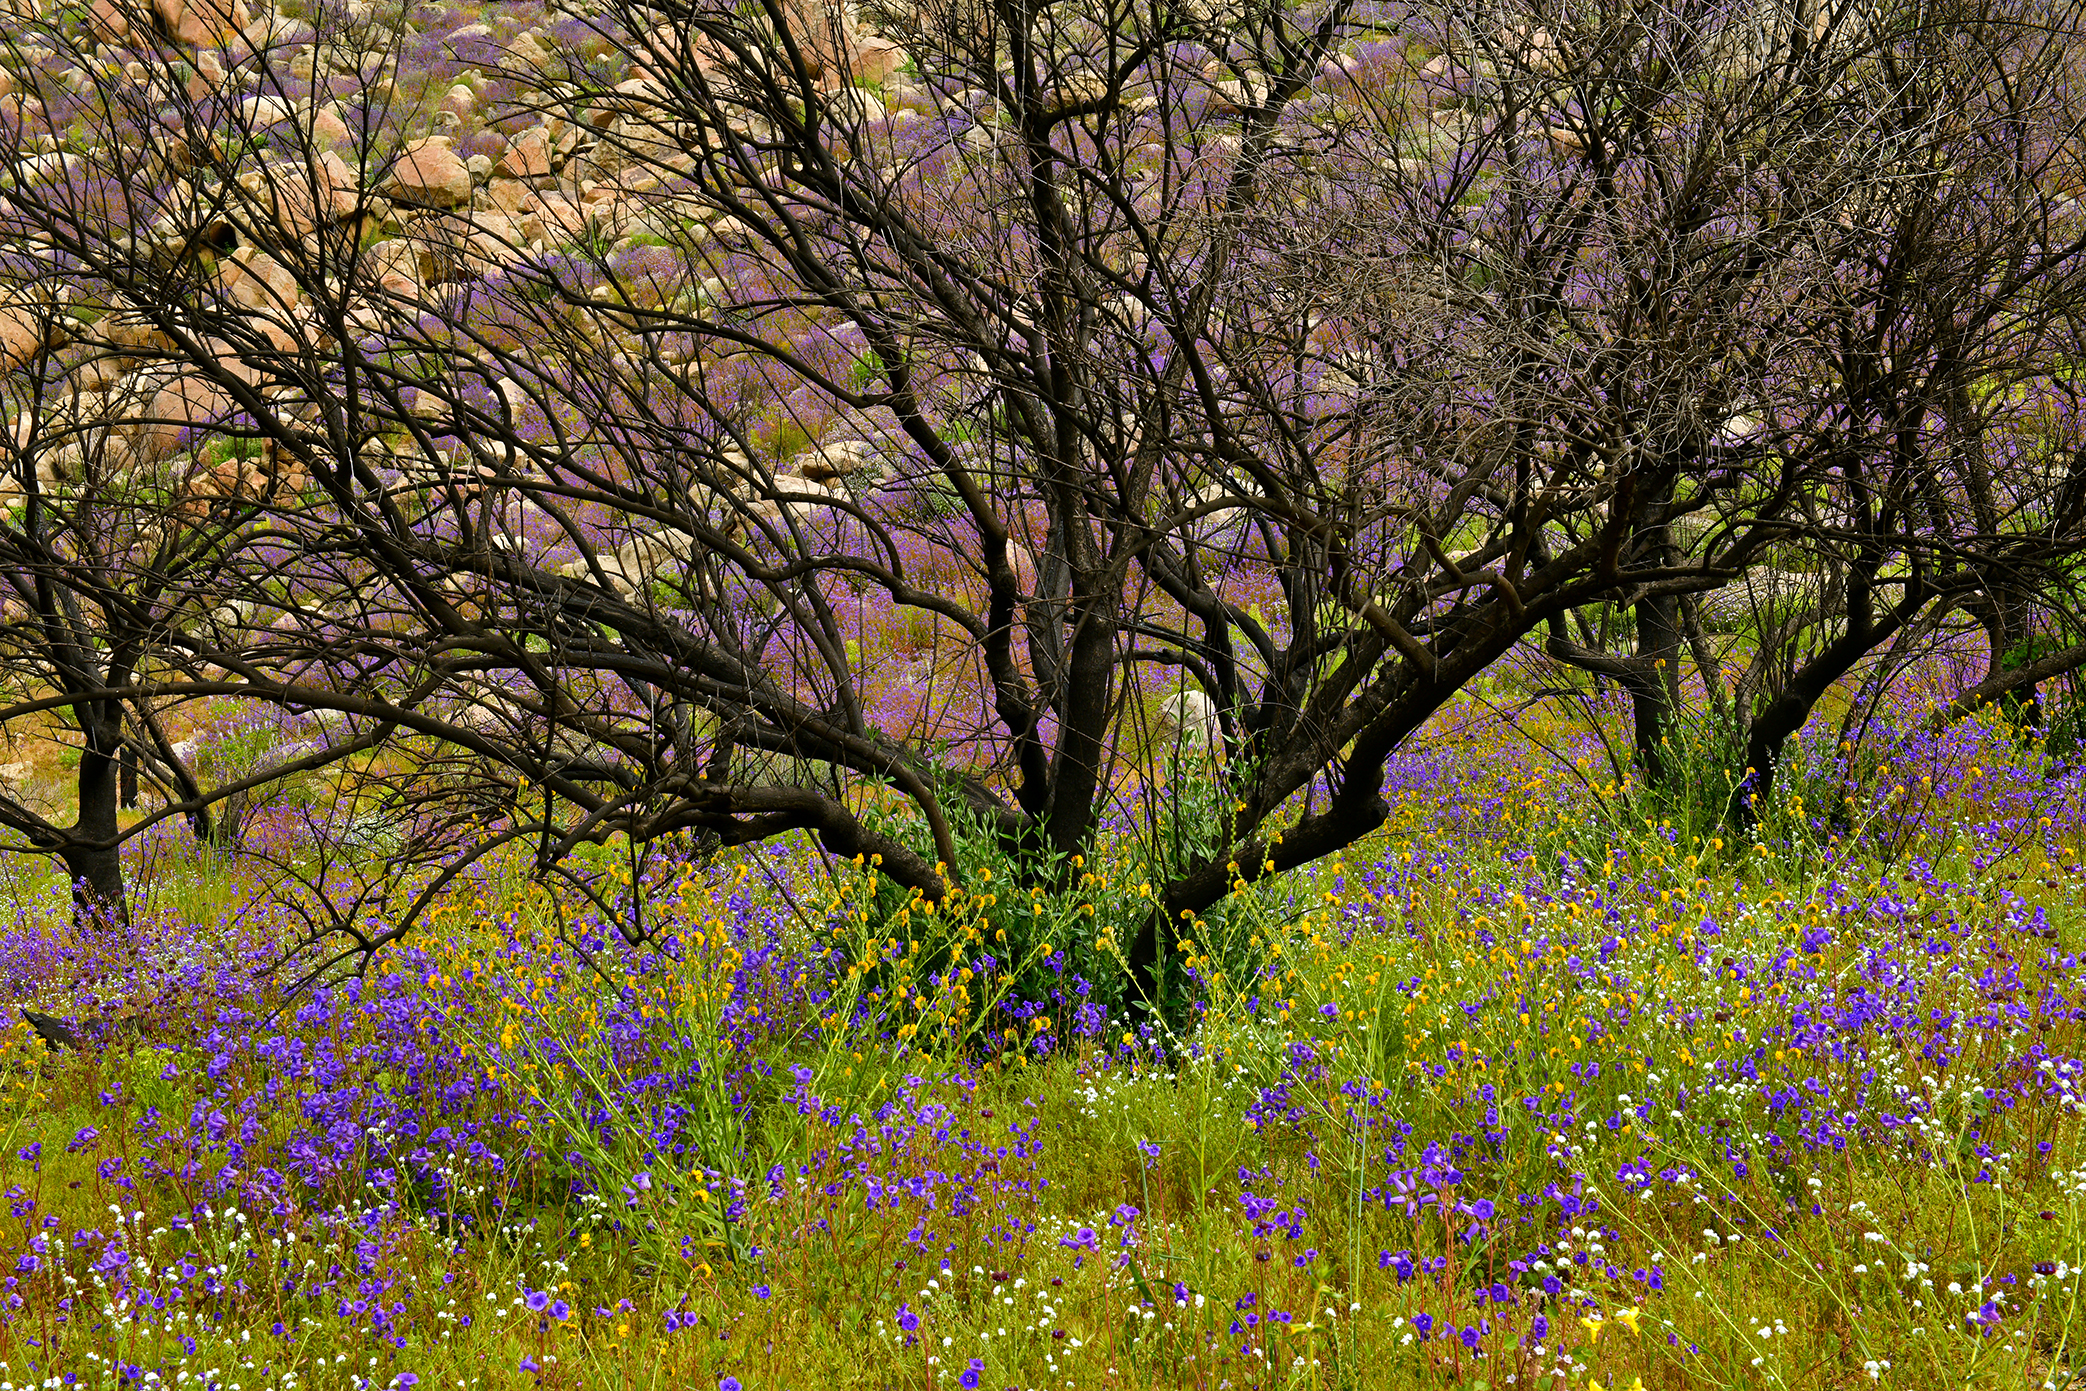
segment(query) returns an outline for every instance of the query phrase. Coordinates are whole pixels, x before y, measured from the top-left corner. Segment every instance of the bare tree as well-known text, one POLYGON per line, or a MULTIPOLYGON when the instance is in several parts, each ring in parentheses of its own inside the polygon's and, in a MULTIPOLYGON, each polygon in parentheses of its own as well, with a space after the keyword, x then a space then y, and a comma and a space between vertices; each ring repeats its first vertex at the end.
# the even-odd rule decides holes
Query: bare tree
MULTIPOLYGON (((1837 80, 1874 140, 1873 173, 1815 233, 1813 255, 1832 275, 1762 328, 1806 347, 1783 363, 1769 396, 1740 402, 1705 448, 1764 456, 1807 450, 1815 460, 1763 559, 1770 572, 1744 579, 1730 600, 1752 594, 1752 649, 1734 713, 1742 744, 1731 811, 1743 821, 1770 789, 1784 747, 1831 689, 1907 636, 1968 613, 1986 635, 1990 663, 1971 705, 2067 671, 2078 660, 2069 644, 2023 656, 2038 621, 2071 611, 2072 571, 2086 538, 2076 393, 2061 364, 2076 350, 2086 298, 2086 220, 2069 195, 2080 145, 2072 16, 1974 4, 1859 16, 1860 56, 1837 80)), ((1553 636, 1553 655, 1636 684, 1640 752, 1647 748, 1648 667, 1677 648, 1671 629, 1639 608, 1636 655, 1605 654, 1553 636)), ((1704 554, 1755 520, 1743 510, 1696 532, 1704 554)), ((1820 43, 1838 40, 1839 16, 1818 19, 1820 43)))
POLYGON ((0 666, 6 678, 0 721, 10 735, 64 744, 72 769, 74 819, 66 825, 24 792, 0 797, 0 825, 15 838, 5 848, 56 857, 74 884, 77 910, 122 919, 128 910, 120 851, 123 841, 170 815, 185 815, 206 842, 236 829, 214 819, 214 808, 350 751, 321 743, 294 750, 203 787, 186 740, 169 737, 167 715, 222 685, 194 652, 264 597, 241 553, 264 538, 255 529, 262 495, 275 489, 236 437, 192 432, 164 414, 169 386, 142 372, 121 383, 101 348, 68 344, 70 318, 53 298, 22 295, 5 312, 14 368, 0 389, 8 427, 0 443, 0 666), (154 808, 125 822, 123 808, 138 806, 141 780, 154 791, 154 808))
MULTIPOLYGON (((1415 5, 1392 38, 1360 26, 1344 0, 1313 7, 1183 0, 891 4, 854 14, 768 0, 755 6, 608 3, 585 23, 598 53, 509 73, 530 123, 480 177, 426 127, 423 103, 344 121, 313 82, 327 49, 228 51, 239 102, 194 95, 162 38, 138 38, 142 76, 98 87, 77 118, 102 133, 67 166, 4 194, 5 236, 87 302, 143 318, 167 367, 210 391, 207 427, 255 442, 286 486, 249 486, 237 566, 270 600, 233 630, 166 632, 165 647, 246 697, 339 714, 342 729, 452 771, 431 788, 495 814, 451 863, 522 841, 556 874, 584 841, 697 833, 728 844, 804 830, 930 900, 967 869, 973 832, 990 838, 1038 892, 1072 883, 1143 756, 1132 731, 1181 686, 1205 696, 1221 740, 1200 832, 1152 850, 1154 911, 1132 953, 1148 995, 1173 932, 1245 882, 1342 850, 1383 824, 1389 758, 1464 683, 1553 621, 1597 600, 1633 607, 1670 668, 1678 599, 1740 574, 1864 464, 1829 384, 1819 307, 1871 292, 1877 237, 1928 204, 1902 197, 1910 131, 1945 149, 1954 126, 1878 119, 1897 52, 1945 67, 1960 44, 2021 29, 2000 12, 1828 8, 1800 17, 1713 4, 1415 5)), ((1933 295, 1991 293, 1985 263, 1928 263, 1933 295)))

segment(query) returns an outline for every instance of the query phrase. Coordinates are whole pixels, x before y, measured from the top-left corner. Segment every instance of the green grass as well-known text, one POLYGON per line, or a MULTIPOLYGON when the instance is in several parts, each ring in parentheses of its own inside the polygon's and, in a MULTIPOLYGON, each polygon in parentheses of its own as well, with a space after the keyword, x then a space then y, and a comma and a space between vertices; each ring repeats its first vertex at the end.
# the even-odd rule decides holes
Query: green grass
MULTIPOLYGON (((308 1189, 267 1177, 360 1095, 409 1095, 414 1059, 373 1010, 229 1025, 278 1040, 274 1053, 212 1039, 207 989, 98 1054, 48 1054, 18 1026, 4 1038, 1 1149, 16 1215, 0 1235, 23 1304, 0 1330, 1 1378, 62 1367, 103 1386, 123 1363, 228 1386, 534 1386, 954 1387, 976 1358, 985 1387, 1803 1387, 2066 1385, 2073 1360, 2086 1162, 2076 1103, 2034 1060, 2081 1055, 2079 887, 2036 848, 1974 864, 1982 847, 1960 834, 1888 865, 1839 846, 1675 842, 1616 813, 1603 860, 1554 869, 1589 810, 1541 774, 1507 772, 1491 830, 1443 829, 1425 791, 1412 792, 1378 845, 1238 899, 1228 925, 1253 940, 1220 982, 1210 924, 1189 924, 1175 950, 1211 980, 1193 1035, 1159 1042, 1075 1036, 1060 1015, 1052 1054, 979 1063, 792 1025, 766 1035, 762 1076, 718 1072, 727 986, 753 949, 717 930, 735 897, 796 902, 782 945, 800 956, 827 922, 848 959, 883 963, 845 989, 878 991, 881 1026, 912 1039, 976 1039, 985 996, 929 981, 937 946, 863 956, 888 930, 857 882, 749 856, 732 875, 648 894, 648 912, 706 939, 678 968, 604 982, 557 964, 548 904, 500 881, 429 926, 420 959, 380 967, 370 998, 436 999, 456 1026, 425 1035, 484 1075, 452 1109, 487 1148, 448 1147, 446 1198, 367 1156, 308 1189), (680 1043, 644 1064, 688 1069, 672 1100, 701 1114, 702 1157, 651 1150, 599 1022, 620 997, 678 1025, 680 1043), (1850 1032, 1811 1052, 1788 1043, 1792 1028, 1864 982, 1897 1013, 1952 1013, 1953 1024, 1850 1032), (82 1243, 69 1254, 54 1238, 122 1227, 133 1287, 168 1309, 113 1304, 82 1243), (1852 1113, 1845 1148, 1797 1144, 1783 1091, 1817 1120, 1852 1113), (198 1209, 235 1126, 245 1125, 237 1202, 198 1209), (1390 1174, 1433 1164, 1415 1213, 1382 1199, 1390 1174), (1487 1327, 1479 1346, 1411 1336, 1420 1320, 1487 1327), (1564 1272, 1595 1302, 1589 1310, 1544 1297, 1542 1279, 1564 1272), (383 1320, 336 1312, 382 1275, 383 1320), (280 1281, 339 1270, 324 1298, 282 1295, 280 1281), (905 1196, 872 1207, 851 1155, 905 1196), (1543 1194, 1553 1182, 1600 1207, 1575 1217, 1543 1194), (341 1065, 323 1086, 298 1059, 329 1048, 341 1065), (530 1291, 571 1306, 563 1320, 530 1309, 530 1291), (1988 1337, 1965 1320, 2005 1299, 1988 1337), (1517 1287, 1511 1306, 1479 1302, 1496 1282, 1517 1287), (1400 1278, 1395 1252, 1440 1266, 1400 1278), (181 1270, 223 1271, 216 1291, 181 1270)), ((1935 824, 1963 820, 1986 794, 1970 784, 1935 824)), ((1092 893, 1115 916, 1135 886, 1110 880, 1092 893)))

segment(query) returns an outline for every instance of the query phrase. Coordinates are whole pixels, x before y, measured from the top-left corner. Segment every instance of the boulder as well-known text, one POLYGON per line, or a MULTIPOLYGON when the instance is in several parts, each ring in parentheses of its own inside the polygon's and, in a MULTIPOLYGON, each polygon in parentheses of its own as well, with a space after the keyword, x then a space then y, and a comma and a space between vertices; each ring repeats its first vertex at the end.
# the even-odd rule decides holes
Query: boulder
POLYGON ((205 49, 197 55, 194 69, 191 73, 186 84, 186 91, 191 100, 203 101, 219 93, 225 84, 226 74, 219 53, 214 49, 205 49))
POLYGON ((409 233, 409 244, 416 252, 418 277, 423 284, 434 285, 478 280, 512 265, 518 258, 522 237, 520 219, 503 211, 487 210, 456 217, 424 217, 416 221, 409 233))
POLYGON ((647 209, 647 201, 641 197, 628 194, 618 186, 610 184, 594 191, 583 204, 588 233, 614 241, 633 234, 647 209))
POLYGON ((0 372, 15 372, 29 366, 49 341, 45 330, 35 314, 26 309, 11 307, 0 309, 0 372))
POLYGON ((469 278, 483 278, 517 263, 523 242, 519 217, 503 212, 487 211, 474 214, 467 225, 463 251, 463 270, 469 278))
POLYGON ((632 536, 610 556, 603 556, 603 568, 614 587, 627 594, 640 593, 656 580, 671 582, 685 573, 689 556, 696 551, 691 537, 670 531, 653 534, 639 533, 632 536))
POLYGON ((220 266, 220 281, 227 295, 243 308, 281 311, 294 308, 300 301, 300 288, 294 275, 282 264, 255 247, 242 248, 220 266))
POLYGON ((882 122, 887 117, 884 105, 874 94, 862 88, 848 87, 833 93, 827 104, 833 120, 852 126, 867 126, 882 122))
POLYGON ((339 155, 328 149, 317 156, 309 165, 283 160, 241 174, 237 182, 258 206, 264 226, 258 229, 262 240, 300 240, 318 227, 330 225, 354 215, 359 204, 355 175, 339 155))
POLYGON ((224 48, 241 38, 250 21, 246 0, 152 0, 154 14, 162 30, 177 42, 192 48, 224 48))
POLYGON ((1215 703, 1203 691, 1191 689, 1178 692, 1161 702, 1155 722, 1156 741, 1163 748, 1186 750, 1206 750, 1215 746, 1221 741, 1221 728, 1215 703))
POLYGON ((335 150, 347 147, 353 143, 353 135, 336 105, 329 103, 318 109, 313 118, 310 133, 314 146, 321 150, 335 150))
POLYGON ((284 49, 310 45, 317 36, 315 29, 310 25, 278 11, 272 14, 264 13, 258 16, 263 21, 258 27, 258 34, 252 26, 248 32, 249 43, 257 50, 270 49, 284 49))
POLYGON ((536 196, 533 209, 523 217, 522 226, 525 241, 542 240, 551 245, 566 245, 578 240, 589 230, 589 214, 583 206, 565 194, 556 192, 543 192, 536 196))
POLYGON ((790 31, 795 36, 808 74, 815 79, 828 73, 846 70, 860 43, 852 12, 854 7, 835 0, 783 0, 782 8, 790 31))
POLYGON ((531 192, 527 185, 517 179, 502 177, 497 175, 487 183, 483 202, 492 209, 516 215, 523 213, 531 204, 531 192))
POLYGON ((1271 90, 1270 80, 1258 71, 1244 70, 1239 77, 1217 80, 1211 84, 1218 100, 1212 104, 1217 113, 1240 113, 1259 109, 1267 103, 1271 90))
POLYGON ((612 96, 605 99, 588 114, 589 123, 598 128, 605 128, 620 116, 636 117, 643 120, 659 119, 661 107, 668 97, 667 89, 649 77, 630 78, 617 85, 612 96))
POLYGON ((51 151, 41 154, 28 156, 17 161, 13 171, 18 181, 25 185, 61 182, 77 174, 83 166, 81 156, 69 152, 51 151))
POLYGON ((390 283, 394 280, 405 281, 403 288, 417 298, 422 272, 420 249, 415 242, 404 238, 395 238, 373 244, 363 252, 357 274, 397 292, 390 283))
POLYGON ((257 312, 255 320, 263 334, 278 352, 328 351, 334 343, 309 306, 301 305, 286 310, 278 309, 257 312))
POLYGON ((271 491, 275 472, 271 456, 259 458, 227 458, 200 470, 189 481, 189 496, 198 499, 252 499, 266 497, 271 491))
POLYGON ((174 342, 158 327, 135 310, 119 303, 98 325, 101 336, 118 351, 133 356, 153 356, 173 352, 174 342))
POLYGON ((76 437, 71 443, 58 444, 59 435, 76 428, 76 421, 65 418, 65 412, 24 410, 13 415, 8 430, 8 459, 0 466, 0 502, 11 503, 23 495, 23 466, 33 459, 34 479, 40 491, 74 481, 82 475, 83 456, 76 437))
POLYGON ((550 133, 544 126, 535 126, 515 137, 497 162, 495 172, 503 178, 521 180, 548 178, 553 173, 550 133))
POLYGON ((12 137, 19 138, 50 129, 49 111, 41 99, 33 93, 11 93, 0 97, 0 130, 12 137))
POLYGON ((749 532, 765 531, 775 535, 785 535, 794 527, 815 524, 832 519, 834 506, 849 501, 844 493, 828 486, 783 475, 777 477, 772 495, 753 497, 742 504, 740 511, 749 532))
POLYGON ((889 80, 902 66, 906 60, 905 52, 896 44, 878 37, 866 37, 857 44, 850 66, 853 77, 860 82, 880 86, 889 80))
POLYGON ((1509 25, 1503 30, 1501 46, 1528 71, 1551 76, 1560 71, 1560 49, 1557 41, 1546 28, 1538 26, 1532 29, 1526 25, 1509 25))
POLYGON ((1008 559, 1017 592, 1022 595, 1031 595, 1037 593, 1037 567, 1033 553, 1025 546, 1017 542, 1010 542, 1008 548, 1008 559))
POLYGON ((1048 107, 1054 113, 1076 108, 1095 107, 1107 99, 1109 82, 1104 74, 1089 69, 1066 74, 1058 88, 1048 97, 1048 107))
POLYGON ((858 439, 829 444, 792 460, 793 471, 808 482, 825 487, 836 485, 840 480, 872 470, 878 458, 876 447, 868 441, 858 439))
POLYGON ((259 131, 271 126, 288 122, 293 118, 294 113, 288 102, 272 93, 246 98, 240 105, 242 126, 249 131, 259 131))
POLYGON ((124 365, 118 357, 104 351, 90 350, 90 355, 73 366, 66 380, 66 389, 76 396, 106 393, 119 383, 124 365))
POLYGON ((117 44, 126 42, 130 36, 130 23, 124 8, 111 0, 93 0, 89 10, 88 20, 91 34, 101 42, 117 44))
POLYGON ((133 422, 132 448, 140 462, 151 462, 173 453, 184 445, 183 432, 206 428, 231 417, 235 409, 231 400, 219 387, 191 369, 183 369, 167 377, 152 398, 141 419, 133 422))
POLYGON ((556 61, 555 56, 534 31, 525 31, 514 38, 507 48, 507 56, 517 68, 541 73, 550 70, 556 61))
POLYGON ((416 206, 449 209, 469 204, 472 191, 472 182, 469 170, 447 137, 433 136, 410 143, 402 152, 381 190, 396 201, 416 206))

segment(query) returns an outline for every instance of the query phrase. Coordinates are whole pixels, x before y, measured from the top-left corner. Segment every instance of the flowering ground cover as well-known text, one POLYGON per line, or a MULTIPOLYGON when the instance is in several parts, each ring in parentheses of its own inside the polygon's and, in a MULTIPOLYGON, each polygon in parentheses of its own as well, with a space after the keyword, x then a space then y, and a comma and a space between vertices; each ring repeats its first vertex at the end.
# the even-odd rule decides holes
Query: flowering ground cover
POLYGON ((2074 1387, 2079 1319, 2086 694, 2086 424, 2074 378, 2086 293, 2079 24, 2041 4, 1820 6, 1440 3, 654 4, 647 0, 0 0, 0 917, 0 1387, 1380 1388, 2074 1387))
POLYGON ((1996 727, 1904 736, 1835 807, 1804 808, 1805 780, 1752 844, 1637 822, 1592 742, 1556 716, 1525 715, 1525 738, 1478 700, 1458 708, 1401 764, 1398 814, 1367 853, 1243 891, 1172 944, 1199 1003, 1191 1018, 1152 1020, 1124 1010, 1115 929, 1142 888, 1130 861, 1091 864, 1054 928, 980 880, 939 910, 880 899, 866 870, 791 846, 639 865, 620 897, 581 906, 490 871, 366 973, 286 996, 272 952, 296 926, 238 889, 245 867, 161 854, 161 907, 126 932, 75 930, 59 902, 24 884, 0 956, 9 998, 83 1023, 95 1046, 51 1051, 21 1022, 7 1032, 0 1380, 16 1386, 1733 1387, 2066 1385, 2075 1361, 2086 1163, 2078 1120, 2086 971, 2077 934, 2082 778, 1996 727))

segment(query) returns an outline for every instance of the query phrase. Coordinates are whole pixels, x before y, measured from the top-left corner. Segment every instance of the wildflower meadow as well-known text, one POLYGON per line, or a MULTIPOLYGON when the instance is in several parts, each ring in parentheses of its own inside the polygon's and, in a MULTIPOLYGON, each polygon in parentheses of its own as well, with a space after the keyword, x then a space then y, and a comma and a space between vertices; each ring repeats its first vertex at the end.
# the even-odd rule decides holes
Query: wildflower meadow
POLYGON ((0 1387, 0 1391, 1176 1391, 2086 1391, 2086 603, 2086 0, 32 0, 0 0, 0 1387))
POLYGON ((2075 1359, 2082 1246, 2080 852, 2086 776, 1998 722, 1900 734, 1862 766, 1826 747, 1749 841, 1638 816, 1644 802, 1607 774, 1597 721, 1464 702, 1400 763, 1397 814, 1365 852, 1245 887, 1169 944, 1188 1007, 1167 1018, 1128 1008, 1117 930, 1148 886, 1133 858, 1085 865, 1063 901, 1005 902, 988 868, 939 905, 893 901, 864 866, 791 843, 624 865, 619 898, 579 905, 490 867, 363 973, 288 992, 271 954, 283 909, 232 860, 137 851, 161 901, 126 929, 75 929, 46 884, 19 879, 0 963, 11 999, 83 1022, 89 1046, 51 1050, 18 1018, 6 1033, 4 1374, 15 1386, 1739 1387, 2067 1385, 2075 1359))

